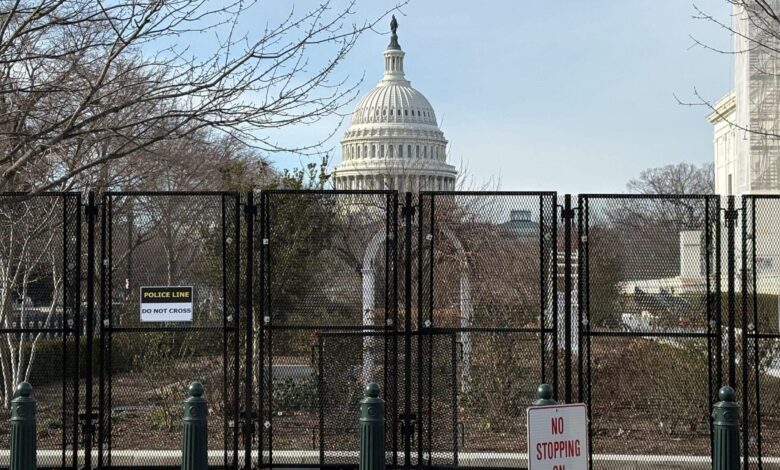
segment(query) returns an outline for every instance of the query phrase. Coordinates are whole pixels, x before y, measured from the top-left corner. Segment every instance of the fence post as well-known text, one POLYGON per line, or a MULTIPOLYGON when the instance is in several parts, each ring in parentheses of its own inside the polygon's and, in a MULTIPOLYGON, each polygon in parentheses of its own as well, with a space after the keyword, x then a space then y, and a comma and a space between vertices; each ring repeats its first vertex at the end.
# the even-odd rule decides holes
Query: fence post
POLYGON ((31 397, 32 387, 28 382, 22 382, 17 386, 15 396, 12 402, 10 457, 10 470, 35 470, 37 465, 36 456, 37 452, 36 435, 36 414, 37 402, 31 397))
POLYGON ((380 391, 379 385, 373 382, 366 385, 364 392, 364 398, 360 403, 360 451, 359 470, 385 470, 385 435, 384 431, 385 419, 385 401, 379 397, 380 391))
POLYGON ((735 390, 728 386, 723 386, 719 391, 719 402, 714 405, 713 414, 714 437, 713 444, 713 470, 739 470, 739 427, 738 406, 735 402, 735 390))
POLYGON ((534 406, 554 405, 558 403, 552 398, 553 394, 553 388, 548 384, 540 384, 537 389, 537 399, 533 403, 534 406))
POLYGON ((204 389, 202 384, 196 381, 191 383, 188 389, 189 396, 184 402, 184 407, 182 453, 182 470, 206 470, 208 466, 207 426, 208 410, 208 402, 203 397, 204 389))

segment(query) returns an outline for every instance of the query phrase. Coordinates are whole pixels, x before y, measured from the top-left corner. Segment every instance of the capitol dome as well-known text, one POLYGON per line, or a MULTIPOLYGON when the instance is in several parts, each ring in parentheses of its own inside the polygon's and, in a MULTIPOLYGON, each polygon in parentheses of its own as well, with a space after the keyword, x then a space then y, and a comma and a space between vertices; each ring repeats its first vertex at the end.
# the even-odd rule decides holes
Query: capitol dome
POLYGON ((404 53, 401 49, 396 32, 397 22, 393 16, 391 41, 384 53, 385 74, 376 87, 361 99, 352 114, 350 124, 342 139, 342 161, 335 169, 334 182, 336 189, 394 189, 402 192, 426 190, 452 190, 455 186, 457 170, 446 161, 446 149, 447 141, 438 125, 433 108, 424 95, 412 87, 410 82, 405 79, 403 64, 404 53))

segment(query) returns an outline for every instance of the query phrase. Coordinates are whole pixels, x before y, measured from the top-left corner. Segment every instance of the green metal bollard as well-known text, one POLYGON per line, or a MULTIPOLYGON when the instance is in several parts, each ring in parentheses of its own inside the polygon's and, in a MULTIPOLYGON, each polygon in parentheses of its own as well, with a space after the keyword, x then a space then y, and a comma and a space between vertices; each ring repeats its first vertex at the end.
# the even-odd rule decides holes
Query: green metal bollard
POLYGON ((740 466, 739 433, 739 425, 738 406, 735 402, 735 390, 728 386, 723 386, 719 391, 719 402, 714 405, 713 414, 713 459, 712 466, 713 470, 738 470, 740 466))
POLYGON ((208 407, 208 401, 203 398, 204 388, 202 384, 196 381, 191 383, 188 389, 189 397, 184 402, 184 407, 182 451, 182 470, 206 470, 208 466, 208 435, 207 431, 208 407))
POLYGON ((360 403, 360 451, 359 470, 385 470, 385 434, 384 430, 385 420, 385 401, 379 397, 380 391, 379 385, 373 382, 366 385, 364 392, 364 398, 360 403))
POLYGON ((37 452, 36 433, 36 414, 37 404, 35 399, 31 398, 32 386, 26 382, 22 382, 17 386, 15 397, 12 401, 10 457, 10 470, 33 470, 37 468, 36 456, 37 452))
POLYGON ((553 390, 551 386, 547 384, 540 384, 537 389, 537 394, 538 398, 533 403, 534 406, 554 405, 558 403, 552 398, 553 394, 553 390))

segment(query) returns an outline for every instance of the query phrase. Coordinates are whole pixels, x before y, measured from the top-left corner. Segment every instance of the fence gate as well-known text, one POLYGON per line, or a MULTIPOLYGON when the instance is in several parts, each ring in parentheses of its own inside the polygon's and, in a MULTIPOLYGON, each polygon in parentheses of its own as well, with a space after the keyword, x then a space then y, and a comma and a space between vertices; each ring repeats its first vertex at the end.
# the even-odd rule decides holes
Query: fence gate
POLYGON ((180 455, 170 449, 180 449, 182 403, 187 385, 194 379, 204 384, 210 405, 209 432, 209 463, 215 466, 233 467, 238 461, 239 314, 240 218, 239 195, 231 193, 107 193, 102 199, 101 308, 98 354, 100 369, 99 395, 98 466, 120 467, 144 463, 158 467, 180 467, 180 455), (195 315, 180 303, 174 308, 164 307, 165 294, 158 294, 159 304, 142 302, 141 288, 170 286, 191 288, 190 303, 195 315))
POLYGON ((704 464, 709 463, 711 428, 710 415, 713 402, 723 378, 721 346, 724 329, 720 311, 720 205, 718 196, 676 196, 582 195, 579 199, 579 281, 580 331, 578 347, 583 381, 579 397, 589 407, 592 468, 623 468, 638 463, 662 465, 668 455, 677 463, 704 464))
MULTIPOLYGON (((259 220, 257 301, 258 320, 255 376, 259 399, 252 407, 259 407, 258 446, 263 456, 252 457, 260 468, 311 467, 356 467, 358 463, 356 421, 360 393, 367 381, 373 380, 383 385, 382 397, 387 401, 388 442, 395 450, 400 438, 397 426, 397 367, 399 350, 398 291, 396 243, 398 228, 397 193, 389 191, 279 191, 263 191, 259 220)), ((388 458, 388 465, 398 464, 398 453, 388 458)))
POLYGON ((741 260, 737 264, 744 267, 739 288, 740 310, 741 314, 735 326, 739 329, 738 359, 745 358, 744 364, 737 389, 742 397, 743 441, 743 469, 754 468, 760 469, 780 462, 780 357, 780 262, 780 196, 745 196, 742 200, 741 260))
POLYGON ((418 415, 422 425, 418 443, 423 465, 472 467, 525 466, 525 409, 534 400, 537 384, 548 381, 558 394, 559 352, 563 347, 563 338, 558 335, 559 316, 557 288, 557 198, 555 193, 461 192, 457 193, 425 192, 420 197, 417 227, 418 249, 417 274, 417 314, 413 319, 418 351, 418 415))
POLYGON ((82 338, 81 331, 81 197, 73 193, 49 193, 30 197, 20 194, 3 193, 0 197, 0 293, 0 360, 2 372, 0 376, 0 396, 2 400, 0 423, 1 460, 8 466, 10 442, 10 404, 17 384, 25 380, 35 385, 34 395, 38 402, 38 468, 76 468, 79 430, 79 342, 82 338))
POLYGON ((325 467, 354 466, 358 459, 359 437, 359 424, 357 419, 347 419, 353 416, 363 396, 363 390, 355 384, 355 379, 379 384, 386 402, 385 448, 394 454, 388 462, 390 466, 398 464, 398 437, 394 432, 397 418, 397 361, 394 353, 396 336, 379 331, 348 331, 344 332, 324 332, 318 335, 317 354, 318 358, 316 407, 319 415, 318 432, 312 432, 312 449, 319 449, 319 458, 325 467))

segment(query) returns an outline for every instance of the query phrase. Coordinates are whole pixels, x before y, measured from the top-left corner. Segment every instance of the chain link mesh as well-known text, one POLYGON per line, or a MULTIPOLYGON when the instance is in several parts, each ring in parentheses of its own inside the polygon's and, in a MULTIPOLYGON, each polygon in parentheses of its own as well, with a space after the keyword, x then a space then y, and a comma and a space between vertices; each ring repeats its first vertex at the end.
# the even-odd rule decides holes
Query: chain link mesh
POLYGON ((0 372, 0 448, 10 448, 10 407, 17 384, 25 380, 33 384, 33 397, 38 401, 38 448, 41 455, 40 462, 43 466, 75 468, 77 464, 73 450, 77 449, 79 388, 79 348, 81 312, 80 269, 79 249, 81 224, 79 195, 64 193, 29 197, 18 194, 0 195, 0 372))
POLYGON ((124 465, 130 455, 143 459, 146 454, 159 465, 178 465, 177 457, 153 452, 181 448, 182 405, 188 384, 195 379, 203 383, 209 403, 209 448, 222 454, 222 465, 233 465, 238 453, 238 364, 240 232, 239 196, 230 193, 178 194, 110 193, 103 199, 107 218, 104 222, 105 258, 103 262, 103 311, 99 326, 104 368, 101 377, 101 392, 104 420, 101 424, 103 460, 108 465, 124 465), (140 288, 146 286, 193 286, 193 319, 188 322, 142 322, 140 314, 140 288))
MULTIPOLYGON (((715 354, 720 320, 713 294, 717 281, 712 266, 717 255, 714 251, 714 235, 720 223, 718 200, 713 197, 676 197, 584 196, 580 208, 583 212, 580 229, 580 288, 583 292, 581 340, 585 361, 582 399, 589 405, 592 454, 638 455, 639 468, 654 468, 658 463, 640 456, 686 455, 685 462, 708 462, 710 451, 710 412, 721 380, 714 372, 718 359, 715 354)), ((622 468, 623 463, 597 459, 593 463, 594 468, 622 468)))
POLYGON ((131 458, 146 458, 162 466, 177 466, 182 401, 189 381, 202 380, 209 400, 211 464, 237 466, 246 450, 256 465, 267 467, 357 467, 357 410, 366 381, 379 382, 386 405, 387 466, 452 467, 525 467, 525 413, 540 382, 551 383, 560 402, 567 395, 590 406, 593 468, 658 468, 679 455, 682 468, 697 468, 710 462, 711 410, 719 387, 733 375, 742 421, 742 446, 747 468, 762 468, 780 458, 779 429, 780 268, 780 197, 755 195, 736 200, 736 212, 717 196, 581 195, 565 216, 556 193, 423 193, 408 205, 393 191, 280 191, 258 193, 258 213, 244 212, 238 193, 107 193, 95 221, 95 277, 88 276, 87 224, 79 194, 3 195, 0 201, 0 357, 2 365, 0 441, 8 442, 9 392, 20 379, 32 382, 39 405, 39 461, 46 467, 78 467, 84 460, 72 451, 84 449, 90 436, 103 466, 128 466, 131 458), (146 285, 194 287, 195 316, 192 322, 152 323, 140 321, 139 288, 146 285), (571 217, 571 277, 565 277, 566 234, 562 217, 571 217), (98 288, 93 331, 88 330, 89 280, 98 288), (92 409, 85 403, 90 372, 94 382, 92 409), (89 430, 90 411, 101 415, 96 432, 89 430), (570 350, 566 350, 565 327, 573 333, 570 350), (565 317, 566 298, 571 300, 573 319, 565 317), (241 240, 250 233, 253 247, 241 240))

